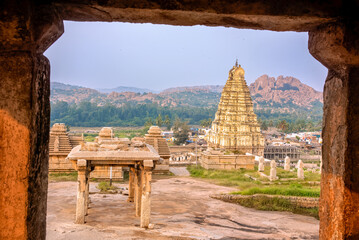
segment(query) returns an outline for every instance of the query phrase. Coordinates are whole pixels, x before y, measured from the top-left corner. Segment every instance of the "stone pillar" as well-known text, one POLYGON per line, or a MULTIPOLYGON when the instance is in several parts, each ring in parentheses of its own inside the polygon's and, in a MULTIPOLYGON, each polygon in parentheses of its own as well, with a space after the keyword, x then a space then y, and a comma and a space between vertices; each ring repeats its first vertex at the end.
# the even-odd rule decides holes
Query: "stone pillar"
POLYGON ((285 161, 284 170, 289 171, 290 171, 290 159, 287 155, 285 158, 285 161))
POLYGON ((85 222, 85 215, 87 211, 86 208, 87 208, 86 195, 86 189, 87 187, 86 180, 88 177, 87 165, 87 161, 84 159, 78 159, 77 162, 78 180, 77 197, 76 212, 76 216, 75 223, 78 224, 84 224, 85 222))
POLYGON ((144 168, 142 174, 143 178, 142 185, 142 191, 141 210, 141 214, 140 227, 144 228, 148 228, 149 224, 150 224, 151 206, 151 187, 152 173, 152 169, 154 165, 152 160, 144 160, 144 168))
POLYGON ((132 167, 130 167, 129 176, 129 195, 127 201, 129 202, 133 202, 134 200, 134 195, 135 185, 134 187, 135 183, 134 181, 135 177, 135 169, 132 167))
POLYGON ((277 180, 276 171, 276 164, 275 160, 272 160, 270 166, 271 166, 270 173, 270 181, 274 181, 277 180))
POLYGON ((136 213, 135 213, 137 217, 141 216, 141 207, 142 189, 142 171, 140 168, 136 168, 135 171, 135 203, 136 213))
POLYGON ((258 170, 259 172, 263 172, 264 170, 264 159, 265 158, 261 157, 260 156, 258 166, 258 170))
POLYGON ((323 138, 322 155, 321 194, 319 210, 320 222, 320 240, 335 239, 359 239, 359 150, 359 94, 359 43, 358 45, 359 34, 358 23, 349 21, 347 25, 343 24, 334 24, 321 27, 309 33, 309 50, 313 56, 329 69, 324 88, 324 95, 323 138))
POLYGON ((89 169, 87 169, 86 176, 86 180, 85 197, 85 215, 88 215, 88 211, 90 200, 89 195, 90 179, 90 173, 89 169))
POLYGON ((297 178, 303 180, 304 178, 304 172, 303 168, 304 164, 303 164, 302 160, 299 160, 297 166, 298 170, 297 168, 297 178))
POLYGON ((3 0, 0 5, 0 122, 0 188, 0 239, 46 239, 46 220, 48 177, 48 151, 50 116, 49 87, 50 67, 48 59, 42 55, 43 49, 38 49, 45 43, 41 40, 46 40, 49 45, 58 38, 53 35, 51 39, 47 38, 46 24, 52 25, 53 18, 41 19, 41 16, 35 15, 34 7, 31 1, 17 1, 3 0))

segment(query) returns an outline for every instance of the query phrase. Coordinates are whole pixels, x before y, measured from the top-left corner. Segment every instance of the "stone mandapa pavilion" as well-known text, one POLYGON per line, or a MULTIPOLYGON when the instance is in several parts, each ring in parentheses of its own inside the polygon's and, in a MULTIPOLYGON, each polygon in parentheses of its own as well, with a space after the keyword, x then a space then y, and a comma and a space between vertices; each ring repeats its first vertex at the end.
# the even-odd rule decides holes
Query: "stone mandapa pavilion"
POLYGON ((244 70, 237 62, 229 72, 229 76, 222 92, 217 112, 207 139, 210 147, 237 151, 243 153, 250 153, 256 155, 263 156, 264 148, 264 138, 260 131, 260 126, 257 120, 257 117, 253 110, 253 105, 248 87, 244 78, 244 70))
POLYGON ((162 159, 162 162, 157 164, 154 170, 154 173, 167 173, 169 172, 169 168, 170 150, 167 143, 166 139, 163 137, 161 129, 157 126, 151 126, 148 132, 149 133, 145 135, 145 143, 146 143, 152 146, 158 153, 162 159))
MULTIPOLYGON (((161 158, 152 146, 140 141, 132 141, 122 138, 103 139, 99 138, 97 142, 88 142, 74 148, 66 158, 71 161, 78 172, 78 189, 76 211, 76 218, 75 222, 79 224, 84 224, 89 204, 89 188, 90 172, 94 170, 94 167, 108 167, 112 166, 117 167, 130 167, 129 184, 129 202, 135 202, 136 210, 136 216, 140 216, 140 226, 144 228, 148 227, 150 222, 151 206, 151 186, 152 172, 156 163, 161 158)), ((105 133, 108 129, 104 129, 105 133)))

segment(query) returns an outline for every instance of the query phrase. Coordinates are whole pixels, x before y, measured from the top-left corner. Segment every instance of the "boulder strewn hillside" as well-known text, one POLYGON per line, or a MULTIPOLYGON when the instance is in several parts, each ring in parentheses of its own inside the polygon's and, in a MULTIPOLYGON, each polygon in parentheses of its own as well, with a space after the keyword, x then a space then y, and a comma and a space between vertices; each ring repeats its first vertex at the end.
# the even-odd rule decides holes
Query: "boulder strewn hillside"
POLYGON ((313 105, 310 103, 318 101, 323 103, 323 96, 322 92, 318 92, 311 87, 305 84, 301 83, 301 81, 293 77, 286 77, 280 76, 276 79, 267 75, 263 75, 257 79, 254 83, 250 84, 249 88, 252 96, 253 96, 253 101, 259 104, 265 102, 269 103, 271 102, 275 103, 284 104, 290 103, 301 107, 305 107, 309 108, 313 105))

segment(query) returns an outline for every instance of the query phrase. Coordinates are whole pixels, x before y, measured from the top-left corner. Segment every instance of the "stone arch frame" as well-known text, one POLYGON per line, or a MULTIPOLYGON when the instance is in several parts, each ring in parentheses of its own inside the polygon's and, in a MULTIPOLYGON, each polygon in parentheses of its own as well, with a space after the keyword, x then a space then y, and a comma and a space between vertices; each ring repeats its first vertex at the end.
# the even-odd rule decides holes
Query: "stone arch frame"
POLYGON ((256 0, 252 1, 210 0, 197 1, 169 0, 143 0, 125 1, 91 0, 5 0, 0 2, 0 154, 0 239, 45 239, 46 229, 46 213, 49 125, 50 106, 49 101, 49 83, 50 63, 42 54, 63 32, 63 20, 86 21, 114 21, 140 23, 144 22, 187 26, 200 24, 210 26, 219 26, 280 31, 309 31, 309 52, 329 70, 324 89, 323 146, 322 186, 320 205, 320 239, 359 239, 359 158, 359 128, 358 124, 359 110, 359 37, 358 3, 354 1, 286 0, 256 0))

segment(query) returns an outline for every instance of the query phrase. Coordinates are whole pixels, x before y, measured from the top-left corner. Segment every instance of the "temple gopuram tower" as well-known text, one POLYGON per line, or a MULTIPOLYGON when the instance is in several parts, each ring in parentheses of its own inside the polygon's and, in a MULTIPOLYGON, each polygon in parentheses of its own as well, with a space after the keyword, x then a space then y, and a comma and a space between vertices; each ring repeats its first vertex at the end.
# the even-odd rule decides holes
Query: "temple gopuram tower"
POLYGON ((249 90, 249 89, 244 78, 245 73, 242 67, 237 62, 229 72, 229 76, 222 92, 219 105, 211 129, 207 138, 209 147, 218 148, 245 153, 250 153, 256 155, 263 156, 264 148, 264 138, 260 131, 260 126, 257 120, 257 117, 253 110, 253 105, 249 90))

